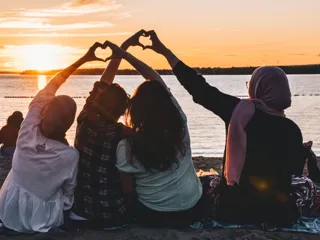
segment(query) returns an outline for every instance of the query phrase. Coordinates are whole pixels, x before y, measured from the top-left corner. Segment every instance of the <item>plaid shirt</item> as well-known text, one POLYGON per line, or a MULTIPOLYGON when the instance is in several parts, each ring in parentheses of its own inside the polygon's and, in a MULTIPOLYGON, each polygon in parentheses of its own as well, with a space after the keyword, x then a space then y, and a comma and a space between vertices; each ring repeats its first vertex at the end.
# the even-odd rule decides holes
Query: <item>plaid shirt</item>
POLYGON ((75 148, 80 152, 79 165, 79 170, 77 179, 78 183, 75 193, 75 202, 73 211, 77 214, 88 219, 95 221, 103 222, 107 225, 120 225, 126 222, 127 215, 127 210, 124 204, 124 200, 121 188, 119 173, 115 165, 116 161, 116 151, 118 143, 127 136, 130 130, 122 124, 109 121, 90 120, 89 114, 92 107, 92 102, 99 93, 109 86, 101 82, 96 82, 93 89, 88 98, 84 107, 77 120, 78 123, 75 142, 75 148))

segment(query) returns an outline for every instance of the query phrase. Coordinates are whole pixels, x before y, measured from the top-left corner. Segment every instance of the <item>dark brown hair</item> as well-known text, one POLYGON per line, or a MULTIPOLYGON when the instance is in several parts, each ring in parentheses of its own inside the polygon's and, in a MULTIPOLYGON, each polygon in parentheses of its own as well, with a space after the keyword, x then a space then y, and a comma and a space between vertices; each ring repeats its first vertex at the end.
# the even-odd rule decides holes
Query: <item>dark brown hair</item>
POLYGON ((172 101, 170 93, 167 90, 162 84, 156 81, 146 81, 139 86, 135 92, 130 102, 127 113, 127 124, 132 127, 135 134, 129 139, 129 155, 136 158, 143 166, 148 171, 155 171, 153 170, 164 171, 170 169, 175 162, 179 166, 178 155, 179 154, 185 155, 185 148, 183 140, 185 133, 185 129, 183 120, 179 111, 172 101))
POLYGON ((125 91, 120 85, 116 84, 111 84, 111 85, 101 92, 100 92, 96 98, 93 102, 93 106, 98 113, 104 118, 112 120, 116 122, 117 122, 120 117, 124 114, 128 106, 129 100, 130 99, 128 95, 125 91))

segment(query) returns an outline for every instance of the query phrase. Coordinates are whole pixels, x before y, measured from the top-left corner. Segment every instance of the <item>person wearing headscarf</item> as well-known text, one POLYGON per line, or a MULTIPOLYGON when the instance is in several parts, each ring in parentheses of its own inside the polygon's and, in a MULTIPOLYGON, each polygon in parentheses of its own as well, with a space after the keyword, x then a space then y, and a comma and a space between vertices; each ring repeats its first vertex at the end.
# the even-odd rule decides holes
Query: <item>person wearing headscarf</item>
POLYGON ((7 124, 0 130, 0 144, 2 144, 1 149, 1 154, 4 156, 12 157, 13 154, 15 150, 17 138, 18 138, 18 133, 20 129, 21 124, 24 118, 23 119, 23 114, 19 111, 15 111, 9 116, 7 120, 7 124))
POLYGON ((215 201, 215 208, 214 213, 216 219, 225 222, 239 224, 260 224, 265 223, 280 226, 290 225, 296 221, 303 210, 311 206, 316 192, 313 182, 309 179, 302 177, 306 156, 306 152, 303 142, 301 130, 294 122, 285 116, 285 109, 291 106, 291 95, 287 75, 278 67, 262 67, 255 70, 248 84, 249 98, 242 100, 236 97, 221 92, 215 87, 208 84, 204 77, 178 59, 159 39, 155 31, 151 31, 147 34, 151 37, 152 45, 144 48, 151 49, 165 57, 173 69, 174 73, 181 84, 192 95, 193 100, 218 116, 224 121, 226 129, 226 148, 223 160, 223 174, 215 201))
POLYGON ((74 193, 78 168, 79 153, 75 148, 71 147, 66 139, 66 133, 73 123, 75 118, 77 106, 74 100, 69 96, 63 95, 55 96, 56 92, 71 74, 84 63, 95 60, 103 60, 96 57, 94 53, 97 47, 103 47, 103 44, 95 43, 85 55, 73 64, 55 75, 43 90, 39 91, 29 106, 29 110, 19 132, 16 149, 12 161, 12 168, 7 177, 0 191, 0 220, 5 227, 18 232, 30 233, 31 232, 47 232, 51 229, 56 228, 64 223, 64 212, 70 209, 73 205, 74 193))

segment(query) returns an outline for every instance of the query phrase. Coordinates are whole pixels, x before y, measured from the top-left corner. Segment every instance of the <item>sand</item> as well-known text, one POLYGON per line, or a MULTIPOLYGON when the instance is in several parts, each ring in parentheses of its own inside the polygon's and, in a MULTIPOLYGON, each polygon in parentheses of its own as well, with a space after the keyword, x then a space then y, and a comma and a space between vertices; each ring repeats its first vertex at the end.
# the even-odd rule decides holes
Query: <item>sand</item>
MULTIPOLYGON (((209 240, 213 239, 218 240, 281 240, 319 240, 320 236, 318 235, 296 233, 274 232, 266 232, 258 230, 247 230, 243 229, 231 230, 222 229, 208 230, 199 230, 187 229, 183 230, 161 229, 148 229, 135 226, 131 226, 120 230, 105 232, 107 231, 85 231, 70 233, 63 232, 28 235, 6 236, 0 234, 0 240, 22 240, 26 239, 45 240, 92 240, 158 240, 162 239, 175 240, 209 240)), ((222 161, 221 158, 213 158, 195 157, 194 160, 195 167, 197 170, 201 169, 208 172, 213 167, 217 172, 221 173, 221 165, 222 161)), ((10 160, 0 159, 0 184, 2 184, 11 166, 10 160)))

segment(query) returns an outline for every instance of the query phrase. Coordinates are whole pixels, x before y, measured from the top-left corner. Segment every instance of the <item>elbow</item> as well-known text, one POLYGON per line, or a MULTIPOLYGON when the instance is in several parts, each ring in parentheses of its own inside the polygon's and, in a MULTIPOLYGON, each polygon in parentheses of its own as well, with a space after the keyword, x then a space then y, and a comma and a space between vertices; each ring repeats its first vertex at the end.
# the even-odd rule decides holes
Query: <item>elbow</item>
POLYGON ((198 104, 202 105, 203 103, 203 98, 202 100, 201 96, 197 95, 193 95, 193 101, 198 104))

